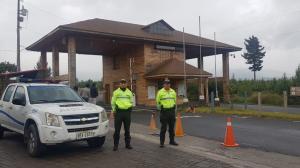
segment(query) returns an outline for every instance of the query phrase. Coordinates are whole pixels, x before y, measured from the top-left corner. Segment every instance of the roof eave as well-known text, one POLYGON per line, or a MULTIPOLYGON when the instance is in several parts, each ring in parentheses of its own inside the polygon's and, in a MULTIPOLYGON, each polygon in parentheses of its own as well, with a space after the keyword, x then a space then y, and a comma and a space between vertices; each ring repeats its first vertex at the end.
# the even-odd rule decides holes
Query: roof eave
POLYGON ((208 77, 206 78, 212 77, 211 73, 209 76, 208 74, 204 75, 194 75, 196 74, 192 75, 188 75, 176 74, 160 74, 158 75, 146 75, 145 77, 146 79, 157 78, 172 77, 178 77, 180 78, 185 76, 189 78, 192 77, 208 77))
MULTIPOLYGON (((129 39, 145 41, 154 42, 166 43, 170 43, 178 45, 181 45, 182 43, 175 41, 166 40, 154 38, 150 38, 140 37, 125 35, 116 34, 101 32, 91 31, 73 28, 67 27, 63 25, 62 25, 60 26, 59 26, 43 37, 34 43, 27 47, 26 46, 26 50, 34 51, 38 51, 40 49, 36 49, 37 45, 38 45, 42 42, 56 33, 60 31, 69 31, 81 33, 96 34, 96 35, 109 36, 119 38, 125 38, 129 39)), ((227 46, 229 47, 223 46, 217 46, 217 48, 222 49, 231 50, 231 52, 238 51, 242 50, 242 48, 234 46, 227 46)), ((186 42, 186 45, 189 46, 200 46, 199 44, 191 43, 186 42)), ((215 46, 209 45, 200 45, 203 47, 208 47, 210 48, 215 46)))

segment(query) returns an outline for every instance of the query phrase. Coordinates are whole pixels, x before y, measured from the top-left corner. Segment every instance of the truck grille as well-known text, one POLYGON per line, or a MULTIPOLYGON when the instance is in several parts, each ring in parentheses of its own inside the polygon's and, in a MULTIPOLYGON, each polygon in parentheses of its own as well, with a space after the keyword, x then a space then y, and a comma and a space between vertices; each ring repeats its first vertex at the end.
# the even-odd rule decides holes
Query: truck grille
POLYGON ((80 128, 71 129, 68 129, 69 134, 70 133, 74 132, 78 132, 85 131, 94 130, 98 128, 98 126, 96 126, 92 127, 80 128))
POLYGON ((90 114, 86 114, 72 115, 68 115, 62 116, 63 119, 66 125, 79 125, 90 124, 99 122, 99 114, 97 113, 94 113, 90 114))

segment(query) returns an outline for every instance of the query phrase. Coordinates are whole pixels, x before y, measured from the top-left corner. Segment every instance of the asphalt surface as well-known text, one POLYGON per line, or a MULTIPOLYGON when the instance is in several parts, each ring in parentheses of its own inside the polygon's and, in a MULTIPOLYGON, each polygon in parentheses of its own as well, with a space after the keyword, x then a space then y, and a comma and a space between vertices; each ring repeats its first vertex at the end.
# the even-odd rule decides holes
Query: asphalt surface
MULTIPOLYGON (((286 112, 296 114, 300 114, 300 107, 288 107, 285 109, 284 107, 276 106, 263 105, 262 104, 261 111, 272 112, 286 112)), ((254 110, 259 110, 259 109, 258 105, 248 104, 247 107, 247 109, 254 110)), ((233 108, 240 109, 245 109, 245 105, 243 104, 233 104, 233 108)), ((232 105, 225 104, 221 106, 227 107, 229 107, 232 105)))
POLYGON ((112 151, 113 146, 112 133, 110 132, 104 145, 103 148, 93 148, 95 149, 88 148, 86 142, 77 142, 48 147, 46 152, 43 157, 37 158, 32 158, 26 154, 22 136, 15 133, 7 133, 4 138, 0 140, 0 168, 32 168, 36 167, 49 168, 97 168, 101 167, 110 168, 151 168, 155 167, 164 168, 199 168, 197 167, 206 168, 231 168, 232 166, 223 162, 214 160, 204 157, 181 151, 167 147, 163 149, 159 148, 158 144, 153 144, 137 138, 132 138, 134 150, 129 150, 125 149, 124 141, 122 140, 117 152, 112 151))
MULTIPOLYGON (((300 121, 286 121, 278 120, 264 119, 241 117, 233 117, 233 125, 236 141, 243 147, 247 147, 256 148, 260 150, 280 153, 290 155, 296 156, 300 156, 300 121)), ((193 136, 216 140, 222 142, 224 137, 226 124, 226 116, 218 115, 199 115, 187 114, 189 117, 184 116, 182 119, 183 127, 186 134, 193 136)), ((152 113, 148 111, 138 110, 133 112, 132 120, 137 123, 147 125, 149 125, 150 118, 152 113)), ((158 125, 159 126, 158 116, 156 117, 158 125)))

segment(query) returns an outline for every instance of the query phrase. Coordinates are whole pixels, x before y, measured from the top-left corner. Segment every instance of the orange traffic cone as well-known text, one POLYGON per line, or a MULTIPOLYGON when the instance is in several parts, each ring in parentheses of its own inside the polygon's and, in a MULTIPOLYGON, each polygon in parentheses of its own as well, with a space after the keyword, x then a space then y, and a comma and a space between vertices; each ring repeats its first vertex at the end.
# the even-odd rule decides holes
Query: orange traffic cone
POLYGON ((151 116, 149 127, 149 131, 150 129, 151 134, 154 134, 157 129, 156 123, 155 116, 153 113, 151 116))
POLYGON ((181 116, 179 111, 178 113, 176 121, 175 134, 176 137, 183 137, 184 135, 184 133, 182 125, 181 116))
POLYGON ((235 138, 234 136, 232 124, 231 119, 229 116, 227 119, 226 133, 225 134, 224 143, 221 143, 226 147, 236 147, 240 145, 235 142, 235 138))

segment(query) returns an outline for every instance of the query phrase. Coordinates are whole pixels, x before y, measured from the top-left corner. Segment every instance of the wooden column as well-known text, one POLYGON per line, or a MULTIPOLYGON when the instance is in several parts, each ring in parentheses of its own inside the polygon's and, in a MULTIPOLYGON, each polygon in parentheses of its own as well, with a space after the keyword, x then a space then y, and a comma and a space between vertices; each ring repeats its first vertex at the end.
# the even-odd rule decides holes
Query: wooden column
POLYGON ((199 96, 202 95, 204 96, 205 92, 204 94, 204 83, 206 79, 204 78, 201 79, 201 76, 198 80, 198 84, 199 96))
POLYGON ((69 85, 72 89, 75 86, 76 82, 76 41, 74 37, 68 37, 68 71, 69 81, 69 85))
POLYGON ((53 77, 58 76, 59 76, 59 51, 57 47, 55 46, 53 46, 52 51, 52 65, 53 77))
POLYGON ((41 69, 47 69, 47 52, 45 51, 41 51, 40 61, 41 67, 41 69))
POLYGON ((226 103, 230 102, 229 84, 229 53, 223 53, 222 57, 223 63, 223 92, 224 100, 226 103))

